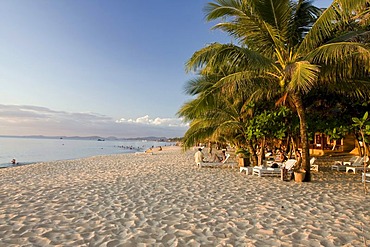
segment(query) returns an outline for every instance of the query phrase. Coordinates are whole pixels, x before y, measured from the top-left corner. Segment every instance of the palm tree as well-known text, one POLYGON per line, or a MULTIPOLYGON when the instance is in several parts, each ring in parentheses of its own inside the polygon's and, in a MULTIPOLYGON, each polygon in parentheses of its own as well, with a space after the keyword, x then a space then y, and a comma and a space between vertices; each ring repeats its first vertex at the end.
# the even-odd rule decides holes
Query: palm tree
POLYGON ((216 0, 205 7, 207 20, 222 20, 213 27, 228 32, 239 44, 225 44, 213 43, 194 53, 187 63, 187 70, 199 71, 203 75, 218 73, 226 70, 231 71, 220 78, 212 87, 217 88, 223 88, 224 92, 228 92, 233 95, 241 90, 253 91, 249 100, 256 101, 280 97, 277 103, 290 105, 297 114, 300 120, 300 135, 302 146, 302 151, 303 168, 307 171, 305 181, 310 181, 309 147, 308 143, 306 113, 302 98, 313 89, 323 88, 345 94, 349 94, 359 97, 369 97, 370 51, 364 42, 354 41, 366 36, 368 19, 368 0, 336 0, 324 11, 312 6, 311 1, 303 0, 296 2, 289 0, 216 0))
MULTIPOLYGON (((249 149, 250 153, 254 153, 254 149, 252 143, 247 137, 247 120, 252 114, 249 108, 244 105, 246 101, 242 94, 237 95, 239 98, 233 97, 229 97, 224 93, 222 89, 214 87, 214 82, 219 80, 220 76, 199 76, 198 78, 189 81, 185 88, 185 92, 190 95, 197 96, 195 99, 191 100, 183 105, 178 112, 179 116, 184 118, 185 121, 191 122, 190 127, 183 138, 184 142, 184 149, 196 144, 199 140, 214 139, 212 140, 223 139, 233 144, 239 148, 245 148, 249 149)), ((254 158, 257 163, 256 155, 254 158)))

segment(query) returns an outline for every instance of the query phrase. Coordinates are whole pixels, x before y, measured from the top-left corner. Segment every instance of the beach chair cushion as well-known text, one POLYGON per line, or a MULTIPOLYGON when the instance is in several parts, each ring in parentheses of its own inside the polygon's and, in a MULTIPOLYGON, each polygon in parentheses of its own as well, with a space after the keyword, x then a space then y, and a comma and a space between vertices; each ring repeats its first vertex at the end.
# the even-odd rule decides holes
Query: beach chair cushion
POLYGON ((285 169, 290 170, 293 168, 297 161, 298 160, 293 159, 289 159, 285 162, 284 167, 285 169))

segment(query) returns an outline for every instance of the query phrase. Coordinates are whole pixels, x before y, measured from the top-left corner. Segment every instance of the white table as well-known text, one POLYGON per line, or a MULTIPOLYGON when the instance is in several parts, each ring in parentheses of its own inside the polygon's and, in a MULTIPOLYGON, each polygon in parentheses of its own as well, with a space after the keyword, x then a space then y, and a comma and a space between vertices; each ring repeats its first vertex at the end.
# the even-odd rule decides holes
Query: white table
POLYGON ((248 175, 252 175, 253 173, 253 167, 240 167, 240 172, 245 172, 247 176, 248 175))
POLYGON ((347 172, 352 171, 354 174, 358 171, 363 171, 364 169, 364 167, 363 166, 359 167, 361 166, 347 166, 346 169, 346 173, 349 173, 347 172))

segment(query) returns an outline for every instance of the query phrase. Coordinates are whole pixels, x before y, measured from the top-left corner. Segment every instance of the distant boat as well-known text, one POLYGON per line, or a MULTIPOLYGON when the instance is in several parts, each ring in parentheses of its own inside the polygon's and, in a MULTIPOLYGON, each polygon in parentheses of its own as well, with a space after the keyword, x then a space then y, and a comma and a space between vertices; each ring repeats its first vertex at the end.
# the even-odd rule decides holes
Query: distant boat
POLYGON ((99 137, 98 141, 106 141, 104 139, 100 139, 99 137))

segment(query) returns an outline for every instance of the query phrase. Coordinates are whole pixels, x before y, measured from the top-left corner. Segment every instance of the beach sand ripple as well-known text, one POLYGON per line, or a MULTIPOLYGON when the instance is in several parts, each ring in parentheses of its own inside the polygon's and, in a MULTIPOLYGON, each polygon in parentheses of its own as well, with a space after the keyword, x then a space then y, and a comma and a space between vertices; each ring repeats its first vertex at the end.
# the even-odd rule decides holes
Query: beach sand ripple
POLYGON ((130 154, 99 156, 77 160, 42 163, 0 170, 0 246, 364 246, 365 241, 370 245, 370 206, 369 195, 365 196, 360 174, 346 174, 342 172, 322 171, 313 173, 313 182, 307 183, 284 182, 277 178, 260 178, 239 173, 237 169, 223 168, 196 168, 193 161, 193 152, 182 152, 178 147, 171 147, 151 155, 138 155, 130 154))

